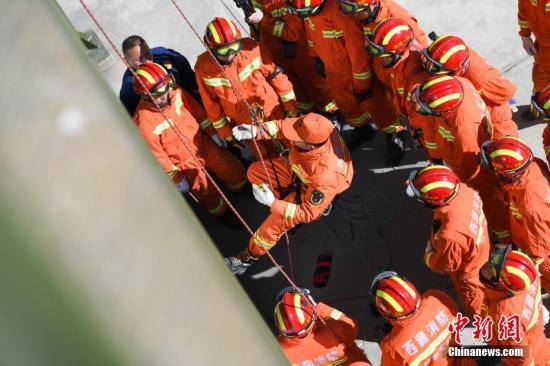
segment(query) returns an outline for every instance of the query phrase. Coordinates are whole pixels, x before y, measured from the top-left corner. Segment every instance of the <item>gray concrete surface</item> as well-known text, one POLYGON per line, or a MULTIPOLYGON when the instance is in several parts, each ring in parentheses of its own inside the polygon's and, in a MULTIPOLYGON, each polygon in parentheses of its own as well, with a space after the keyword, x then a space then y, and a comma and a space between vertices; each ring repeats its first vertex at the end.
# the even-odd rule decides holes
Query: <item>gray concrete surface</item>
MULTIPOLYGON (((431 274, 420 261, 428 234, 430 213, 416 202, 406 197, 403 191, 403 184, 411 168, 422 163, 423 157, 418 151, 408 153, 402 165, 396 168, 388 168, 384 160, 385 142, 381 135, 353 154, 356 173, 352 188, 340 197, 333 214, 317 222, 301 227, 290 236, 290 248, 283 241, 271 251, 287 272, 294 272, 294 278, 300 286, 312 288, 312 276, 318 254, 328 253, 334 256, 333 271, 327 288, 311 290, 316 298, 331 304, 350 314, 361 323, 360 338, 377 342, 381 335, 375 326, 382 321, 368 312, 368 289, 372 276, 381 268, 389 267, 407 276, 422 290, 436 287, 449 290, 450 286, 446 277, 431 274)), ((516 99, 520 105, 528 104, 532 85, 530 75, 532 59, 524 53, 517 33, 516 0, 450 0, 443 2, 423 0, 403 0, 399 2, 416 16, 426 32, 434 30, 442 34, 453 33, 462 37, 518 86, 516 99)), ((89 4, 118 45, 126 35, 137 33, 145 37, 152 46, 161 45, 173 48, 185 54, 192 63, 201 51, 201 46, 168 0, 127 2, 90 0, 89 4)), ((239 279, 270 326, 275 293, 287 284, 267 258, 263 258, 239 279)), ((201 34, 206 23, 215 15, 241 16, 229 0, 180 1, 179 2, 201 34)), ((195 209, 224 256, 235 254, 245 247, 249 236, 243 231, 231 232, 211 220, 199 209, 195 209)), ((267 209, 255 202, 250 194, 244 197, 231 197, 252 227, 256 228, 267 214, 267 209)), ((94 28, 76 0, 58 0, 78 31, 82 31, 94 28)), ((521 136, 525 138, 538 156, 542 156, 541 137, 542 124, 522 122, 517 114, 521 136)), ((117 92, 124 66, 118 61, 104 73, 106 81, 117 92)))

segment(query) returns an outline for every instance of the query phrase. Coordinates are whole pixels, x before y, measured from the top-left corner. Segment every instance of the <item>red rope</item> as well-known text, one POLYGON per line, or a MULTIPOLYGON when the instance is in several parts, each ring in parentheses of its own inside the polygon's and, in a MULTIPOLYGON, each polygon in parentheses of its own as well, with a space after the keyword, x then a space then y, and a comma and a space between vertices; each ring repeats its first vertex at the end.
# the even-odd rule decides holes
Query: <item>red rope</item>
MULTIPOLYGON (((191 30, 204 47, 211 58, 221 70, 226 79, 230 81, 231 87, 238 99, 243 101, 249 111, 253 110, 252 108, 241 91, 236 86, 237 84, 232 81, 225 69, 219 62, 204 40, 199 34, 193 25, 184 13, 178 4, 174 0, 170 0, 191 30)), ((258 145, 256 139, 252 139, 257 152, 260 157, 260 161, 268 179, 268 183, 272 191, 274 191, 274 186, 270 175, 258 145)), ((289 268, 293 279, 294 277, 294 272, 290 244, 290 240, 287 231, 286 226, 283 221, 284 229, 284 234, 287 246, 287 250, 289 259, 289 268)), ((249 113, 254 125, 256 125, 261 136, 265 139, 265 134, 270 136, 258 119, 256 115, 249 113)), ((268 250, 266 254, 273 260, 271 255, 268 250)), ((277 174, 274 169, 274 174, 277 174)))
MULTIPOLYGON (((249 233, 251 235, 255 235, 250 227, 238 211, 231 203, 220 188, 195 155, 191 148, 188 140, 174 124, 170 124, 177 136, 181 141, 188 152, 199 165, 207 177, 221 196, 249 233)), ((148 96, 164 119, 168 121, 168 118, 157 103, 156 104, 147 88, 137 76, 135 72, 130 66, 122 54, 118 50, 104 29, 83 0, 78 0, 85 10, 117 55, 124 63, 133 75, 135 80, 138 80, 148 96)), ((300 289, 282 268, 268 251, 266 253, 272 262, 277 268, 283 276, 296 291, 301 292, 300 289)), ((328 325, 324 319, 320 316, 314 308, 314 313, 321 322, 341 343, 346 344, 328 325)), ((198 34, 192 25, 175 2, 171 0, 193 31, 198 37, 198 34)), ((306 297, 313 307, 317 305, 313 298, 306 297)), ((211 56, 215 58, 209 49, 201 39, 201 41, 209 52, 211 56)), ((262 162, 266 170, 265 164, 262 158, 262 162)), ((242 100, 248 105, 245 99, 242 100)), ((227 75, 223 69, 224 75, 227 75)))

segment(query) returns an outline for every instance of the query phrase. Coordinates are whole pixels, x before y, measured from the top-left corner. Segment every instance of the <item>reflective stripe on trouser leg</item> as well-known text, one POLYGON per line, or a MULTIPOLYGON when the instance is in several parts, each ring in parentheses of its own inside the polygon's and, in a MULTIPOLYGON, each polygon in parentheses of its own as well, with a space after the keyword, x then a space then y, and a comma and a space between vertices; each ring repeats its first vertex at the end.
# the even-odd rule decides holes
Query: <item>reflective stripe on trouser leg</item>
MULTIPOLYGON (((270 214, 255 232, 254 236, 251 237, 249 242, 248 249, 251 254, 255 256, 260 256, 277 244, 277 243, 286 230, 290 230, 296 224, 278 214, 270 213, 270 214)), ((288 202, 293 202, 296 194, 291 194, 284 199, 288 202)))

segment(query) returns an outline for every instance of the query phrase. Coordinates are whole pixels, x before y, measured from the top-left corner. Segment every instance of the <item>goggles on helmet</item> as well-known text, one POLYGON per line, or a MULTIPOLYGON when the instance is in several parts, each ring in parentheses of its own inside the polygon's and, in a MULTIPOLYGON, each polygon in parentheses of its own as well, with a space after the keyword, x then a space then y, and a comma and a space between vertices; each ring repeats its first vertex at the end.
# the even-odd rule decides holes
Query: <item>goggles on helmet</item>
POLYGON ((174 77, 172 73, 169 73, 160 81, 152 87, 149 91, 151 95, 156 97, 162 95, 166 93, 174 86, 175 82, 174 77))
MULTIPOLYGON (((512 183, 518 180, 522 176, 524 172, 530 164, 532 160, 532 154, 529 159, 520 167, 516 169, 503 172, 495 172, 500 180, 505 183, 512 183)), ((486 168, 494 171, 490 158, 486 150, 488 145, 493 141, 489 140, 484 142, 481 146, 480 151, 481 149, 480 159, 481 165, 486 168)))
MULTIPOLYGON (((479 277, 481 282, 485 285, 491 288, 500 290, 504 290, 500 284, 500 274, 506 258, 507 256, 513 248, 511 244, 506 246, 496 246, 494 250, 491 254, 488 261, 480 270, 479 277), (483 274, 489 272, 491 277, 489 279, 483 274)), ((513 293, 507 291, 511 294, 513 293)))
POLYGON ((341 11, 345 14, 353 14, 359 12, 365 11, 369 11, 370 13, 370 5, 360 5, 355 2, 352 1, 340 0, 340 5, 341 11))
POLYGON ((287 7, 288 7, 290 13, 298 16, 302 18, 307 18, 318 13, 322 5, 322 4, 316 5, 318 6, 314 6, 299 8, 293 7, 292 5, 287 3, 287 7))
MULTIPOLYGON (((429 54, 428 48, 424 48, 422 52, 421 59, 424 69, 429 73, 433 75, 438 74, 446 74, 448 73, 453 74, 457 71, 448 69, 447 67, 440 62, 432 58, 429 54)), ((466 58, 463 63, 460 67, 461 69, 465 68, 469 61, 469 58, 466 58)))
POLYGON ((413 102, 415 103, 416 107, 415 109, 417 113, 418 113, 425 116, 430 115, 436 115, 432 109, 425 103, 421 100, 420 96, 421 92, 422 84, 420 84, 414 89, 413 94, 413 102))
POLYGON ((239 52, 242 48, 243 44, 242 45, 242 40, 237 40, 237 41, 220 46, 215 48, 214 51, 217 56, 224 57, 233 55, 239 52))

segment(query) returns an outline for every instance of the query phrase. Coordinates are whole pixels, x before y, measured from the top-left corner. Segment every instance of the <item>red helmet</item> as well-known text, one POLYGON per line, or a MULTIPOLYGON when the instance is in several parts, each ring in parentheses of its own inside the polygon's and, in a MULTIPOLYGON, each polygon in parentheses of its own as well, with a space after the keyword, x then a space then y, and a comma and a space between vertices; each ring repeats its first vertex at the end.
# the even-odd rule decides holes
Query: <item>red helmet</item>
POLYGON ((393 320, 405 319, 416 312, 420 304, 421 296, 413 284, 407 280, 401 277, 396 272, 386 271, 377 275, 373 280, 371 287, 371 293, 375 298, 375 303, 379 312, 388 319, 393 320))
POLYGON ((147 62, 140 65, 139 68, 135 71, 136 75, 134 79, 133 87, 138 94, 145 94, 148 92, 154 95, 158 95, 163 94, 170 90, 173 87, 174 83, 173 75, 168 73, 162 65, 150 62, 147 62))
POLYGON ((466 68, 469 62, 469 52, 468 48, 462 39, 458 37, 450 35, 446 35, 438 38, 427 48, 423 50, 423 55, 422 60, 425 70, 431 74, 455 74, 466 68))
POLYGON ((287 6, 290 12, 291 13, 299 16, 302 18, 306 18, 318 14, 325 0, 286 0, 287 6))
POLYGON ((529 256, 523 252, 518 250, 512 250, 512 244, 504 247, 497 246, 492 252, 488 263, 484 266, 490 269, 491 280, 482 275, 480 278, 482 282, 491 286, 503 289, 509 292, 510 295, 516 295, 524 292, 535 282, 538 276, 538 272, 533 262, 529 256))
POLYGON ((281 299, 276 306, 274 312, 275 323, 280 333, 287 337, 302 337, 308 334, 311 330, 315 322, 314 306, 299 292, 291 291, 283 294, 281 299))
POLYGON ((523 173, 532 161, 533 157, 531 150, 522 140, 511 136, 507 136, 496 140, 489 140, 482 144, 481 149, 481 156, 483 165, 494 171, 501 180, 508 183, 513 182, 520 178, 523 173))
POLYGON ((464 95, 462 85, 459 80, 451 76, 435 76, 430 78, 425 82, 414 89, 414 96, 417 112, 421 114, 428 115, 443 116, 456 110, 462 101, 464 95))
POLYGON ((378 57, 393 57, 394 59, 392 65, 396 63, 402 54, 409 50, 411 44, 414 38, 414 34, 413 31, 407 23, 398 18, 388 18, 378 22, 376 25, 372 34, 366 35, 368 45, 367 50, 370 55, 378 57))
POLYGON ((233 21, 227 18, 223 17, 216 17, 207 25, 204 38, 205 42, 211 49, 215 49, 219 47, 223 46, 237 42, 241 42, 242 38, 241 34, 239 29, 233 21))
POLYGON ((457 195, 460 185, 460 181, 457 175, 448 167, 440 165, 431 165, 419 171, 415 170, 411 172, 408 182, 407 193, 410 197, 415 197, 432 206, 442 206, 447 204, 457 195))
POLYGON ((361 21, 365 23, 370 23, 375 20, 380 8, 380 0, 340 0, 340 7, 341 11, 345 14, 353 14, 362 13, 366 16, 361 16, 361 21))
POLYGON ((550 84, 543 89, 543 91, 534 93, 532 97, 532 105, 539 113, 545 121, 550 121, 550 84))

